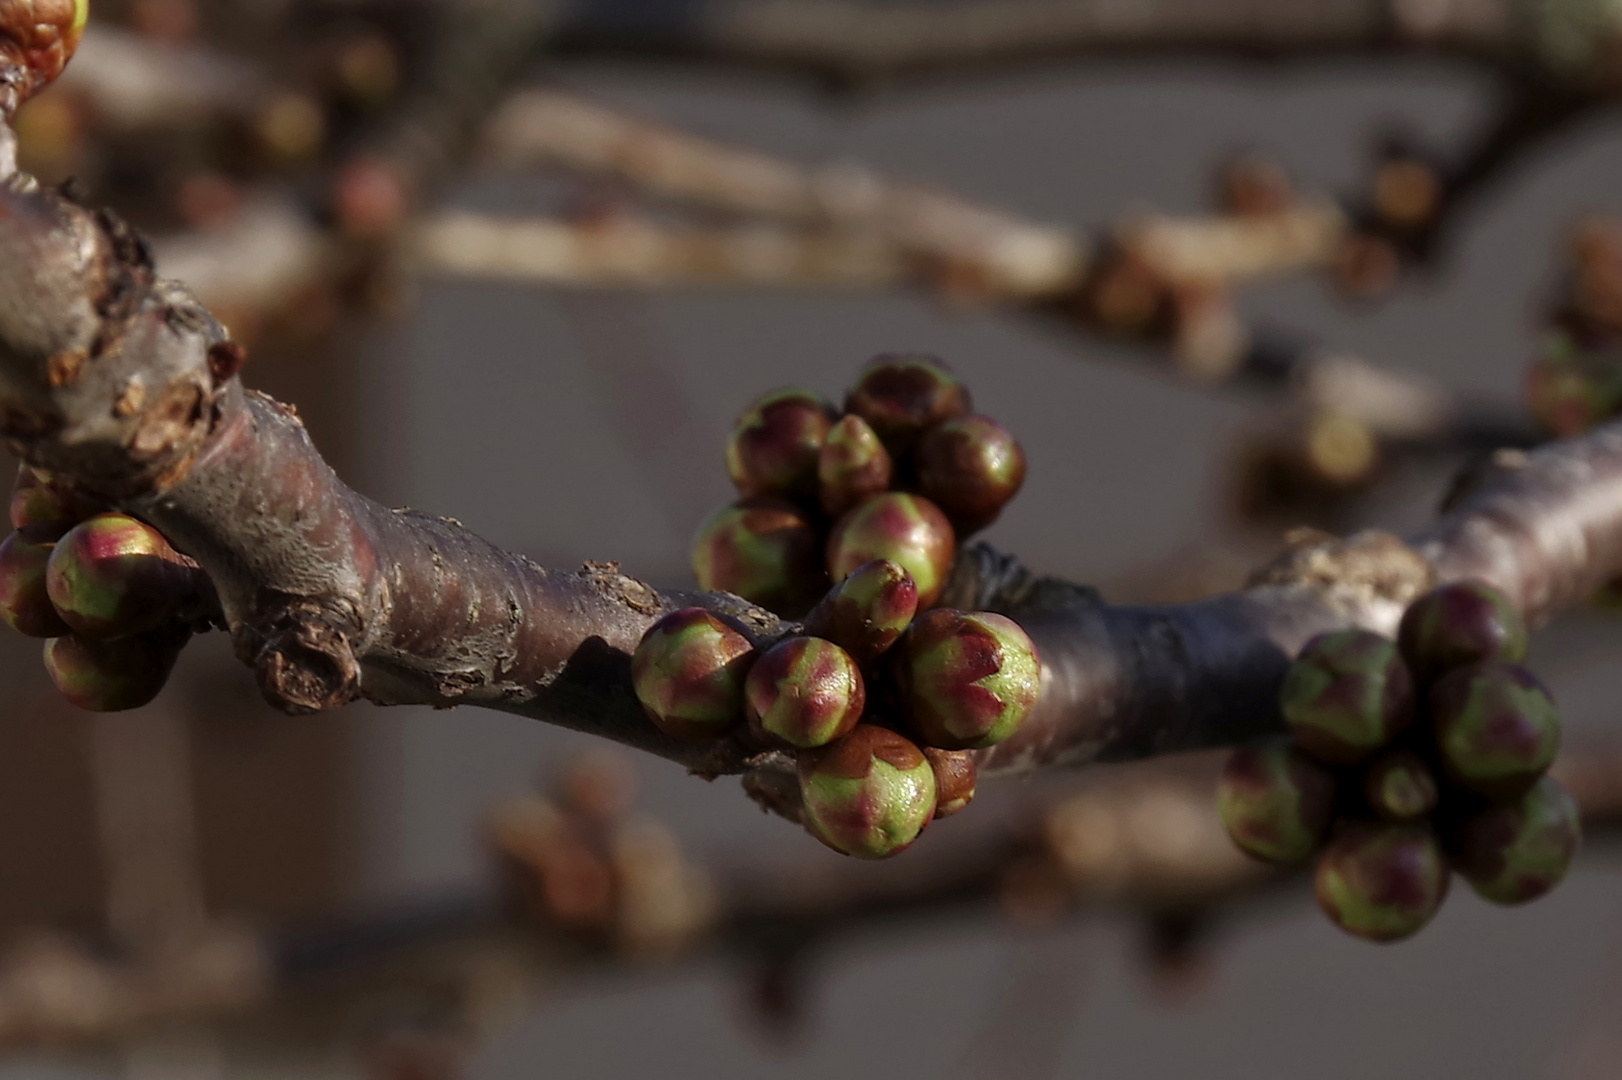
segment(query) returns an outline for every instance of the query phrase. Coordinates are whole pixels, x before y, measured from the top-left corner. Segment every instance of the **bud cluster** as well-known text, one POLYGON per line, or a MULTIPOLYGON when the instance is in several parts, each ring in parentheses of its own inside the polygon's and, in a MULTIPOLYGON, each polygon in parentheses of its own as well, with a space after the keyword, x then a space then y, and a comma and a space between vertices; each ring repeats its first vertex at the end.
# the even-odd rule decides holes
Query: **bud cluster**
POLYGON ((1290 865, 1317 855, 1315 882, 1318 901, 1332 921, 1355 936, 1382 942, 1409 937, 1430 921, 1445 898, 1451 873, 1456 870, 1484 899, 1505 904, 1527 903, 1561 882, 1581 840, 1576 803, 1557 782, 1545 775, 1559 748, 1560 719, 1546 688, 1523 666, 1528 636, 1518 613, 1503 595, 1481 582, 1460 582, 1436 589, 1412 603, 1402 619, 1396 641, 1356 628, 1320 635, 1307 643, 1284 677, 1279 703, 1290 734, 1238 749, 1230 757, 1219 788, 1219 813, 1236 845, 1258 859, 1290 865))
POLYGON ((0 545, 0 616, 22 634, 45 639, 44 665, 59 690, 71 703, 97 712, 136 708, 151 701, 162 688, 191 631, 186 620, 201 585, 199 570, 150 526, 122 514, 98 512, 98 507, 26 466, 21 467, 10 503, 13 531, 0 545))
POLYGON ((653 723, 675 739, 714 739, 737 731, 752 744, 792 753, 798 764, 803 819, 809 832, 837 851, 863 858, 883 858, 907 848, 931 820, 960 812, 974 797, 977 771, 971 752, 1012 736, 1035 708, 1042 681, 1037 647, 1017 624, 1001 615, 936 608, 961 539, 993 522, 1024 481, 1025 457, 1017 441, 995 421, 973 412, 968 390, 937 358, 914 355, 887 355, 873 360, 847 395, 842 415, 809 391, 779 389, 756 400, 740 417, 726 449, 726 465, 741 499, 713 515, 695 538, 692 564, 703 589, 728 591, 787 616, 804 616, 803 630, 757 652, 743 627, 699 607, 670 613, 649 629, 632 659, 634 690, 653 723))
POLYGON ((791 753, 797 760, 805 825, 813 835, 838 851, 867 859, 893 856, 911 844, 930 821, 960 812, 975 796, 976 766, 969 750, 991 746, 1013 735, 1035 707, 1041 688, 1040 662, 1034 644, 1015 622, 997 614, 934 609, 917 618, 919 589, 900 564, 876 559, 859 567, 822 599, 800 632, 758 650, 742 626, 701 607, 666 614, 647 631, 632 656, 633 689, 652 723, 675 740, 711 740, 735 733, 755 745, 791 753))
POLYGON ((880 558, 901 565, 916 583, 921 608, 929 608, 941 593, 961 539, 991 524, 1023 484, 1026 466, 1023 450, 1007 430, 990 418, 973 413, 969 391, 937 358, 918 355, 889 355, 875 358, 846 396, 843 414, 810 392, 794 389, 775 390, 754 401, 739 418, 726 448, 726 466, 741 499, 713 515, 695 537, 692 565, 703 589, 729 591, 784 615, 801 616, 827 589, 867 563, 880 558))
POLYGON ((0 0, 0 65, 15 65, 20 74, 21 97, 25 99, 43 89, 60 75, 77 48, 89 18, 89 0, 0 0))
POLYGON ((1528 371, 1525 389, 1526 402, 1538 421, 1557 437, 1572 436, 1622 414, 1622 223, 1599 218, 1580 223, 1573 235, 1565 280, 1547 317, 1539 349, 1528 371))

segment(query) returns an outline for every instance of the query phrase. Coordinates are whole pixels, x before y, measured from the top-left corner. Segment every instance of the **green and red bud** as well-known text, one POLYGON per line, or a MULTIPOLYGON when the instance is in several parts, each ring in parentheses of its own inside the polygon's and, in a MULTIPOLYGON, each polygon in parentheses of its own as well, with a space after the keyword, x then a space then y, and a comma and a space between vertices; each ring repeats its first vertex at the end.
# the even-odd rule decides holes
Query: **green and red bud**
POLYGON ((1336 783, 1332 774, 1323 766, 1305 756, 1285 738, 1276 738, 1239 748, 1229 755, 1218 786, 1218 812, 1232 840, 1244 852, 1263 861, 1286 864, 1302 861, 1322 846, 1333 817, 1336 783))
POLYGON ((1436 809, 1439 801, 1439 786, 1429 765, 1415 752, 1403 750, 1385 754, 1375 760, 1365 771, 1363 789, 1366 801, 1377 816, 1390 821, 1410 821, 1426 817, 1436 809))
POLYGON ((968 751, 955 751, 926 746, 921 749, 931 766, 935 777, 937 793, 937 804, 933 817, 938 820, 952 816, 966 808, 975 796, 977 787, 977 767, 973 757, 968 751))
POLYGON ((86 637, 118 637, 152 628, 196 591, 196 572, 155 529, 133 518, 119 514, 100 514, 74 527, 57 542, 47 567, 46 584, 51 600, 67 624, 86 637))
POLYGON ((811 613, 806 622, 807 633, 833 642, 845 650, 860 664, 868 664, 889 650, 911 623, 918 610, 918 589, 911 576, 899 564, 880 559, 862 565, 831 590, 811 613))
POLYGON ((124 514, 100 514, 71 528, 58 542, 45 569, 45 587, 64 622, 86 637, 120 637, 153 628, 196 591, 196 572, 155 528, 124 514))
POLYGON ((743 633, 707 610, 695 606, 667 614, 648 628, 632 656, 631 670, 634 693, 655 725, 672 737, 693 741, 719 737, 743 719, 745 679, 757 653, 743 633))
POLYGON ((1315 876, 1316 897, 1325 914, 1346 932, 1374 942, 1392 942, 1414 935, 1434 917, 1446 895, 1450 869, 1434 833, 1425 825, 1356 822, 1341 827, 1320 856, 1315 876))
POLYGON ((1622 355, 1613 350, 1589 350, 1576 342, 1565 331, 1556 331, 1547 339, 1544 355, 1535 360, 1529 371, 1526 384, 1526 403, 1536 418, 1557 437, 1568 437, 1585 431, 1622 412, 1622 355))
POLYGON ((845 411, 860 416, 870 425, 893 455, 908 451, 927 430, 938 424, 969 412, 972 406, 968 390, 937 357, 924 355, 881 355, 872 360, 846 398, 845 411))
POLYGON ((1545 776, 1516 800, 1484 809, 1464 820, 1453 843, 1453 865, 1483 899, 1505 905, 1526 903, 1549 892, 1563 880, 1581 844, 1581 825, 1578 807, 1568 792, 1553 779, 1545 776))
POLYGON ((823 444, 817 466, 820 505, 829 516, 836 518, 868 499, 888 490, 893 479, 894 465, 892 457, 870 425, 858 415, 847 415, 834 424, 823 444))
POLYGON ((1506 799, 1519 795, 1532 786, 1553 761, 1560 745, 1560 720, 1554 702, 1540 682, 1526 669, 1513 664, 1490 663, 1455 669, 1437 681, 1429 694, 1429 704, 1439 758, 1449 780, 1491 799, 1506 799))
POLYGON ((10 534, 0 546, 0 615, 17 631, 31 637, 52 638, 69 633, 71 628, 65 623, 51 602, 46 585, 46 568, 59 534, 52 525, 25 526, 10 534))
POLYGON ((1490 661, 1517 663, 1526 657, 1529 636, 1522 617, 1501 592, 1482 582, 1466 581, 1443 586, 1420 597, 1405 612, 1398 633, 1399 648, 1413 673, 1423 681, 1434 677, 1444 670, 1490 661))
POLYGON ((764 653, 754 664, 745 681, 745 705, 751 726, 757 733, 777 742, 804 749, 824 746, 849 733, 859 722, 866 702, 865 684, 855 661, 839 646, 817 637, 788 637, 764 653))
POLYGON ((937 504, 964 536, 990 525, 1022 486, 1026 473, 1026 458, 1019 442, 1001 425, 985 416, 969 415, 944 422, 929 430, 917 444, 914 462, 920 492, 937 504))
POLYGON ((58 536, 80 522, 96 513, 96 509, 87 499, 62 491, 29 466, 23 464, 19 468, 12 492, 10 506, 10 517, 14 530, 30 526, 49 526, 55 529, 58 536))
POLYGON ((163 688, 190 634, 167 629, 109 640, 91 640, 72 633, 44 643, 44 666, 59 692, 70 703, 82 709, 100 712, 122 711, 141 707, 154 699, 163 688))
POLYGON ((791 498, 809 498, 817 490, 819 460, 831 423, 831 409, 815 396, 803 390, 785 389, 765 394, 752 403, 738 419, 726 450, 727 469, 734 484, 743 497, 773 495, 791 498))
POLYGON ((57 78, 75 53, 89 17, 89 0, 0 0, 0 60, 20 65, 26 75, 20 93, 24 100, 43 89, 57 78))
POLYGON ((895 653, 895 671, 901 706, 909 722, 927 744, 944 749, 976 749, 992 746, 1014 734, 1034 709, 1042 693, 1041 664, 1035 644, 1017 623, 999 614, 938 609, 921 616, 904 635, 895 653))
POLYGON ((791 503, 771 498, 747 499, 719 511, 697 532, 692 552, 693 567, 701 589, 728 591, 783 615, 801 613, 827 588, 827 577, 819 561, 820 536, 806 515, 791 503))
POLYGON ((899 853, 912 843, 934 815, 937 797, 935 774, 927 758, 916 745, 886 728, 861 724, 842 739, 826 747, 801 753, 798 770, 807 830, 832 849, 863 859, 879 859, 899 853))
POLYGON ((1292 734, 1303 750, 1329 765, 1350 764, 1367 759, 1412 722, 1415 714, 1413 681, 1394 641, 1360 628, 1325 633, 1309 641, 1287 672, 1280 694, 1280 708, 1292 734))
POLYGON ((869 500, 848 513, 835 526, 827 544, 827 567, 834 581, 841 582, 860 567, 878 558, 903 566, 916 584, 920 610, 932 605, 944 587, 956 553, 956 535, 949 521, 930 500, 906 493, 886 493, 869 500))

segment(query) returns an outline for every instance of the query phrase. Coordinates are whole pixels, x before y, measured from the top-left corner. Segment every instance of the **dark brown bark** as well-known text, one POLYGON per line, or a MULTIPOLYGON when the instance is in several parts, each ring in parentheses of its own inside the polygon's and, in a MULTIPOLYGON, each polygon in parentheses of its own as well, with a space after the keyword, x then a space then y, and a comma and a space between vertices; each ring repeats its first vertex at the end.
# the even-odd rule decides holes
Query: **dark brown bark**
MULTIPOLYGON (((236 377, 217 380, 222 330, 180 287, 154 281, 140 245, 109 219, 51 195, 11 191, 0 198, 0 418, 18 453, 147 518, 208 570, 237 648, 272 702, 293 713, 337 706, 362 694, 382 704, 484 705, 602 735, 712 773, 742 771, 755 750, 743 736, 705 747, 673 743, 645 720, 629 688, 628 653, 658 614, 694 602, 727 613, 762 641, 785 631, 776 617, 725 595, 662 594, 606 565, 552 572, 490 545, 450 520, 380 507, 347 488, 318 455, 293 411, 243 389, 236 377)), ((1405 604, 1434 577, 1482 576, 1502 587, 1537 620, 1583 598, 1594 585, 1622 569, 1622 433, 1619 428, 1539 451, 1488 477, 1418 542, 1424 557, 1387 536, 1303 545, 1242 592, 1177 607, 1115 607, 1078 587, 1040 579, 982 547, 960 559, 948 603, 1005 611, 1026 625, 1044 653, 1047 687, 1037 714, 1015 738, 981 756, 988 771, 1018 771, 1230 743, 1276 724, 1273 694, 1288 658, 1312 634, 1351 623, 1390 631, 1405 604)))

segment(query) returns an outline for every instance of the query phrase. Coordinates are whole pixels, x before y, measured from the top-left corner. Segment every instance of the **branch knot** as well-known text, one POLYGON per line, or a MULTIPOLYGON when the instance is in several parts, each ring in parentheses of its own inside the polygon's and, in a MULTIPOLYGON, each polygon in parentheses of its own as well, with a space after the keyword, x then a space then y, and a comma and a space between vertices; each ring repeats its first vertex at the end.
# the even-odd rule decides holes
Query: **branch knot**
POLYGON ((359 696, 361 669, 350 642, 359 634, 355 619, 348 613, 320 600, 290 599, 260 613, 236 629, 234 637, 239 658, 254 668, 262 695, 274 707, 290 715, 303 715, 327 710, 346 704, 359 696))

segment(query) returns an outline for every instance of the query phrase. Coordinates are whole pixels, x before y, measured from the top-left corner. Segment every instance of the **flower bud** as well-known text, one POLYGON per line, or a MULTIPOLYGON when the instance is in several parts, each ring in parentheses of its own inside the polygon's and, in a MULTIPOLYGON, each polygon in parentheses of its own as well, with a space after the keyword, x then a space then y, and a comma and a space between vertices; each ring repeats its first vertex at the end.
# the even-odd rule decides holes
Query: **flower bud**
POLYGON ((1506 905, 1524 903, 1546 894, 1563 880, 1581 844, 1581 826, 1578 808, 1569 793, 1553 779, 1545 776, 1516 800, 1480 811, 1463 822, 1454 843, 1453 864, 1481 897, 1492 902, 1506 905))
POLYGON ((1236 749, 1227 759, 1218 788, 1218 811, 1230 837, 1241 850, 1256 858, 1273 863, 1294 863, 1307 858, 1322 845, 1334 815, 1335 779, 1328 770, 1293 747, 1287 738, 1274 738, 1236 749))
POLYGON ((834 850, 863 859, 877 859, 897 854, 911 844, 931 819, 936 805, 936 779, 928 760, 914 743, 887 729, 871 725, 860 725, 843 738, 826 747, 801 754, 798 769, 807 830, 834 850))
POLYGON ((1333 922, 1352 935, 1376 942, 1391 942, 1411 936, 1430 921, 1447 895, 1449 867, 1433 832, 1423 825, 1352 823, 1339 830, 1319 858, 1315 878, 1315 890, 1320 906, 1333 922))
POLYGON ((1322 634, 1308 642, 1286 674, 1280 694, 1280 708, 1299 747, 1326 764, 1349 764, 1366 759, 1412 722, 1414 715, 1413 681, 1393 641, 1368 631, 1349 629, 1322 634))
POLYGON ((979 530, 994 522, 1004 506, 1019 492, 1026 475, 1026 460, 1022 447, 1004 427, 986 416, 970 415, 947 421, 929 430, 919 441, 914 457, 920 492, 940 506, 962 536, 979 530))
POLYGON ((19 64, 26 73, 21 95, 24 100, 44 88, 58 77, 76 51, 89 17, 89 0, 0 0, 0 60, 19 64))
POLYGON ((46 585, 46 566, 56 543, 56 532, 51 525, 25 527, 11 534, 0 545, 0 614, 17 631, 31 637, 51 638, 71 632, 50 601, 46 585))
POLYGON ((29 526, 51 526, 59 536, 77 523, 91 516, 95 511, 85 500, 60 491, 28 466, 22 465, 19 469, 11 496, 10 513, 13 528, 20 529, 29 526))
POLYGON ((1466 581, 1443 586, 1422 596, 1408 608, 1401 622, 1398 637, 1401 653, 1414 674, 1423 681, 1436 677, 1444 670, 1480 662, 1497 661, 1515 663, 1525 659, 1528 643, 1527 629, 1519 613, 1501 592, 1482 582, 1466 581))
POLYGON ((1395 751, 1381 756, 1370 765, 1364 776, 1364 794, 1370 808, 1381 818, 1392 821, 1416 820, 1428 816, 1436 809, 1439 799, 1438 785, 1432 770, 1420 756, 1410 751, 1395 751))
POLYGON ((44 643, 45 668, 59 692, 69 703, 88 711, 109 712, 138 708, 152 701, 164 687, 189 633, 161 630, 112 640, 91 640, 72 633, 44 643))
POLYGON ((937 820, 952 816, 968 806, 975 796, 977 787, 977 767, 971 752, 947 750, 933 747, 921 747, 922 752, 930 763, 935 777, 937 792, 937 803, 933 818, 937 820))
POLYGON ((867 499, 888 490, 893 477, 893 460, 870 425, 858 415, 847 415, 840 419, 829 431, 820 453, 817 468, 820 506, 831 517, 836 518, 867 499))
POLYGON ((704 608, 693 607, 666 614, 647 630, 633 654, 631 667, 633 687, 637 697, 656 726, 674 738, 697 741, 718 737, 743 719, 745 677, 757 654, 747 637, 704 608))
POLYGON ((728 591, 780 614, 793 614, 804 611, 827 586, 827 578, 818 561, 820 537, 805 514, 787 501, 756 497, 719 510, 698 532, 692 552, 694 570, 701 589, 728 591))
POLYGON ((758 733, 791 746, 807 749, 822 746, 842 737, 857 725, 866 702, 865 684, 854 660, 834 643, 815 637, 796 637, 783 640, 764 653, 751 669, 745 684, 745 702, 750 723, 758 733))
POLYGON ((1494 800, 1515 797, 1530 788, 1552 763, 1560 745, 1560 715, 1546 689, 1527 669, 1512 664, 1488 663, 1452 670, 1435 683, 1428 698, 1441 765, 1451 781, 1494 800))
POLYGON ((869 500, 848 513, 835 526, 827 546, 828 569, 835 582, 840 582, 860 567, 878 558, 900 564, 912 577, 918 590, 918 608, 930 607, 944 587, 956 552, 956 536, 949 521, 930 500, 906 493, 888 493, 869 500))
POLYGON ((860 664, 870 663, 892 647, 914 618, 918 608, 918 591, 913 579, 900 564, 880 559, 863 564, 830 591, 812 612, 806 622, 807 633, 833 642, 845 650, 860 664))
POLYGON ((122 514, 101 514, 74 527, 58 542, 47 566, 46 583, 50 598, 65 622, 83 636, 99 638, 117 637, 150 629, 195 591, 195 572, 154 528, 122 514))
POLYGON ((726 463, 732 481, 743 496, 774 495, 790 498, 809 498, 817 489, 819 457, 831 425, 830 410, 821 400, 804 390, 788 389, 770 392, 753 402, 738 419, 726 449, 726 463))
POLYGON ((859 416, 868 422, 893 455, 909 450, 930 427, 971 411, 971 400, 967 389, 937 357, 923 355, 881 355, 873 359, 846 398, 845 411, 859 416))
POLYGON ((903 637, 896 654, 897 683, 905 716, 927 744, 944 749, 985 748, 1004 740, 1015 733, 1034 709, 1041 693, 1041 665, 1035 645, 1019 625, 1005 616, 985 612, 967 613, 939 608, 920 617, 903 637))
POLYGON ((1566 331, 1555 331, 1546 339, 1544 354, 1535 360, 1528 373, 1525 393, 1529 409, 1540 423, 1558 438, 1580 434, 1622 411, 1622 355, 1613 349, 1589 349, 1576 342, 1566 331))

